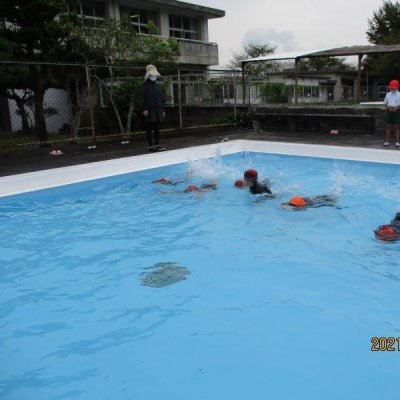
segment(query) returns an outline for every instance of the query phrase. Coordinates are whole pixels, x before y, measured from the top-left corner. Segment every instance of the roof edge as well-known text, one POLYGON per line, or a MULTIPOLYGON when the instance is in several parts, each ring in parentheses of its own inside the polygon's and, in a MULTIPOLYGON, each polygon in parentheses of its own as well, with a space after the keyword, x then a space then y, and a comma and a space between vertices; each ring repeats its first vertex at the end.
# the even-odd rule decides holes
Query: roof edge
POLYGON ((220 18, 225 16, 225 11, 223 10, 213 8, 199 5, 181 1, 175 0, 148 0, 149 3, 157 4, 165 6, 168 6, 180 9, 195 11, 205 15, 209 18, 220 18))

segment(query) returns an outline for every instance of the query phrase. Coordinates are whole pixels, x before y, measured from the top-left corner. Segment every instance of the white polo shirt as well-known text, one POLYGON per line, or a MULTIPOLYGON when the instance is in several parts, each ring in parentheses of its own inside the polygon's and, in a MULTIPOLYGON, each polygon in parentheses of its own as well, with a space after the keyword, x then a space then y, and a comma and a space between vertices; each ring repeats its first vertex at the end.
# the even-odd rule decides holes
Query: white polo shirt
POLYGON ((399 107, 400 105, 400 93, 397 89, 395 92, 391 92, 391 91, 387 93, 384 100, 384 104, 391 107, 399 107))

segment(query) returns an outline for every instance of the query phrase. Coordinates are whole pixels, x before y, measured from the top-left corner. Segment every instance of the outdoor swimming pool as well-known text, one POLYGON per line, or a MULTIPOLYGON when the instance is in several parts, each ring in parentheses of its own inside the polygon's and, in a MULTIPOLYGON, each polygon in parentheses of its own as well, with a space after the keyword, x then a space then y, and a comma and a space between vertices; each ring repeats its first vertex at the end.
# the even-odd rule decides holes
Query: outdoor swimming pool
POLYGON ((0 313, 0 399, 233 399, 394 399, 398 397, 397 378, 400 367, 400 351, 371 351, 371 337, 400 337, 399 295, 400 291, 399 244, 382 244, 373 238, 373 229, 390 220, 398 209, 400 165, 271 154, 242 152, 235 154, 158 168, 0 199, 2 238, 0 248, 0 313), (249 167, 257 169, 262 177, 270 178, 277 199, 263 201, 245 191, 234 188, 233 183, 249 167), (298 212, 284 211, 278 206, 293 195, 315 195, 335 192, 339 198, 338 207, 325 207, 298 212), (182 191, 188 183, 171 186, 151 184, 152 180, 162 177, 178 178, 184 176, 190 168, 194 172, 190 183, 199 184, 218 178, 218 189, 201 195, 163 192, 182 191), (180 280, 161 281, 161 287, 148 286, 149 279, 161 268, 181 268, 180 280))

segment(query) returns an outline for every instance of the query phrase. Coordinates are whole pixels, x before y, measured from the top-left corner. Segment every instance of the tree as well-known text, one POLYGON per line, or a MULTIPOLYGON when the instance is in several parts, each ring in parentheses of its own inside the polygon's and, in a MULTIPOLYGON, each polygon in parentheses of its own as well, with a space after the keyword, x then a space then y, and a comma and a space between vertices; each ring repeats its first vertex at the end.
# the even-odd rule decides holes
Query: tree
POLYGON ((373 12, 373 17, 368 20, 368 29, 366 33, 368 39, 370 43, 378 45, 379 44, 394 44, 399 43, 400 37, 400 4, 397 2, 393 3, 390 1, 384 1, 382 6, 377 10, 373 12))
MULTIPOLYGON (((165 65, 173 65, 175 55, 179 54, 179 46, 175 39, 163 40, 156 36, 156 25, 149 23, 149 32, 154 35, 137 35, 127 15, 123 16, 120 21, 109 19, 102 21, 94 21, 78 15, 77 1, 69 1, 70 12, 67 12, 66 0, 1 0, 0 5, 0 14, 4 20, 0 33, 0 59, 21 62, 28 61, 30 65, 0 66, 0 70, 8 70, 18 71, 19 79, 14 78, 13 72, 7 75, 0 73, 0 90, 17 100, 20 107, 23 101, 32 102, 26 95, 17 98, 20 92, 33 94, 35 125, 40 141, 46 142, 48 138, 46 127, 46 115, 43 102, 46 89, 50 87, 62 87, 67 91, 70 111, 70 123, 72 135, 76 139, 82 113, 90 101, 85 70, 80 66, 64 68, 50 66, 51 63, 69 62, 100 63, 110 67, 100 70, 99 74, 91 74, 98 80, 115 112, 121 132, 130 131, 130 122, 135 102, 132 98, 129 103, 126 127, 113 99, 113 92, 123 75, 127 75, 126 70, 115 68, 115 64, 133 63, 142 66, 150 62, 165 65), (8 88, 14 88, 20 90, 12 92, 8 88)), ((23 110, 19 108, 19 115, 24 118, 23 110)), ((131 82, 132 90, 136 86, 131 82)))
MULTIPOLYGON (((384 1, 382 6, 378 10, 374 11, 372 18, 368 20, 368 29, 366 33, 368 39, 370 43, 377 45, 381 44, 385 45, 396 44, 400 43, 400 5, 398 2, 384 1)), ((400 55, 396 54, 385 54, 381 55, 368 56, 364 64, 364 68, 368 68, 370 74, 379 76, 382 81, 386 83, 393 78, 399 79, 400 63, 400 55)))
POLYGON ((299 69, 303 71, 327 71, 334 70, 347 71, 354 70, 354 67, 348 63, 345 62, 342 58, 334 57, 314 57, 316 58, 301 59, 299 63, 299 69))
POLYGON ((139 103, 139 88, 142 81, 142 73, 139 79, 131 76, 132 70, 125 67, 127 63, 142 66, 152 63, 158 66, 170 67, 175 65, 175 58, 179 53, 179 46, 175 38, 164 40, 157 36, 158 30, 157 26, 151 22, 146 26, 150 35, 141 35, 137 34, 127 15, 122 15, 120 20, 109 19, 105 21, 86 21, 80 30, 81 39, 90 50, 86 57, 88 63, 101 63, 106 67, 93 69, 93 75, 100 85, 103 91, 107 96, 109 105, 113 110, 116 118, 120 133, 131 133, 133 114, 139 103), (120 102, 122 97, 125 102, 120 102))
MULTIPOLYGON (((240 68, 242 67, 241 61, 246 59, 260 57, 269 55, 274 53, 276 49, 267 44, 261 45, 251 43, 245 47, 239 52, 234 52, 232 57, 228 64, 229 67, 233 69, 240 68)), ((258 63, 254 62, 246 66, 246 71, 252 75, 257 76, 269 72, 275 72, 279 67, 278 63, 274 62, 262 62, 258 63)))
POLYGON ((44 104, 44 94, 49 85, 51 77, 49 66, 39 62, 62 62, 68 54, 65 49, 72 26, 66 7, 65 0, 1 0, 0 5, 0 14, 4 19, 4 25, 0 31, 0 57, 15 61, 26 61, 30 62, 27 73, 33 94, 35 121, 35 129, 41 142, 48 142, 48 137, 46 126, 44 104))

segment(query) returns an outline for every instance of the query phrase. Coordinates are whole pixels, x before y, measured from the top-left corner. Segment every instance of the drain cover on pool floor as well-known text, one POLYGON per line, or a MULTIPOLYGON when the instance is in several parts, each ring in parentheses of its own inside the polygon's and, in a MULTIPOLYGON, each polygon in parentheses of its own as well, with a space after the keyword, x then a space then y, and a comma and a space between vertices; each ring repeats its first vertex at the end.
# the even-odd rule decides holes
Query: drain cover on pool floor
POLYGON ((162 263, 157 263, 150 267, 151 271, 144 273, 141 282, 142 285, 152 287, 160 288, 174 284, 185 279, 191 272, 185 267, 180 266, 174 262, 160 262, 162 263))

